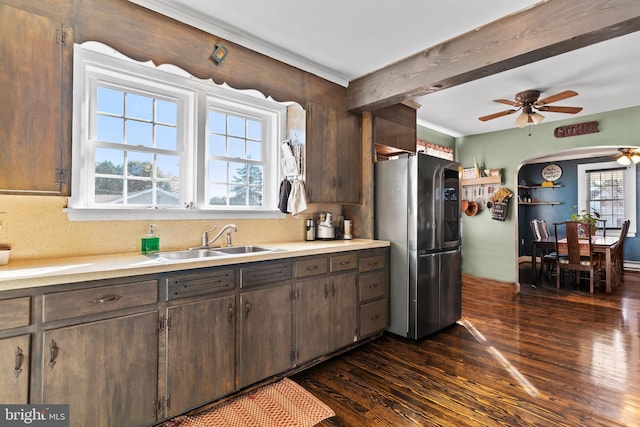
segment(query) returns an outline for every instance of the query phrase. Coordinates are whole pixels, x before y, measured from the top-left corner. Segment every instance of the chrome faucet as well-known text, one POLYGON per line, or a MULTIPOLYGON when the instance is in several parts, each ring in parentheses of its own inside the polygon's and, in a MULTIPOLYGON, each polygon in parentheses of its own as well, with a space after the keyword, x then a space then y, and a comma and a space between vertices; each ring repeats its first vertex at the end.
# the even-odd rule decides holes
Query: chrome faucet
POLYGON ((201 237, 201 247, 209 247, 226 231, 227 234, 226 239, 226 247, 232 247, 231 232, 237 232, 237 227, 233 224, 227 224, 218 232, 216 236, 209 240, 208 233, 215 230, 216 226, 204 232, 201 237))

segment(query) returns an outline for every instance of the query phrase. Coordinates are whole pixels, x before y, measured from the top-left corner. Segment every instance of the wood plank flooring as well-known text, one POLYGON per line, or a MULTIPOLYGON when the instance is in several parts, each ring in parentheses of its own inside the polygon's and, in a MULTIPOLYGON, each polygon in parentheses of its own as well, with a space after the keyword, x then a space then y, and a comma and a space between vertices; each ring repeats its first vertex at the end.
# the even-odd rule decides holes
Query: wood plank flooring
POLYGON ((463 280, 463 319, 455 325, 416 343, 388 335, 291 377, 332 408, 337 416, 323 422, 319 426, 596 426, 640 426, 640 274, 625 273, 625 284, 611 295, 593 294, 524 285, 518 294, 513 285, 465 276, 463 280))

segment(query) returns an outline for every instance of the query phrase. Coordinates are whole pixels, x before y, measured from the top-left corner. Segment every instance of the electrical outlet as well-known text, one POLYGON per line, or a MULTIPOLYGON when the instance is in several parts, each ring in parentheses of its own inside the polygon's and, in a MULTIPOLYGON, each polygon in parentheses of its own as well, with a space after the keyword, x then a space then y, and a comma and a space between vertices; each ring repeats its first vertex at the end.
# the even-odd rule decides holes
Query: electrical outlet
POLYGON ((524 247, 525 243, 525 239, 521 239, 521 245, 523 245, 524 247))
POLYGON ((5 212, 0 212, 0 235, 4 234, 8 232, 8 214, 5 212))

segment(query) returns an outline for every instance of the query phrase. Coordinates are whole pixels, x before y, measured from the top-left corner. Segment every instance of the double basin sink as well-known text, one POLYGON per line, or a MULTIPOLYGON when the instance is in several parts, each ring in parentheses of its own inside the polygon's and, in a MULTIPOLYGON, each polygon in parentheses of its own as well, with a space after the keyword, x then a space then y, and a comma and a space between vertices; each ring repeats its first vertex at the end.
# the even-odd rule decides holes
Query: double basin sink
POLYGON ((198 248, 194 249, 160 252, 153 254, 152 257, 165 260, 182 260, 203 259, 207 258, 239 255, 256 253, 273 252, 278 252, 283 251, 283 249, 271 248, 262 246, 247 245, 243 246, 235 246, 220 248, 198 248))

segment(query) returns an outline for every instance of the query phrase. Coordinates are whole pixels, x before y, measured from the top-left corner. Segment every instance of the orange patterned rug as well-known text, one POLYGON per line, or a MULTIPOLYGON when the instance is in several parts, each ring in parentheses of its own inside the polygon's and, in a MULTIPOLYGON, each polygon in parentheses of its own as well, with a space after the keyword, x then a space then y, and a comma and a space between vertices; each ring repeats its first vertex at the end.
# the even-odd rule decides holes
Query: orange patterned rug
POLYGON ((248 394, 239 397, 200 414, 179 416, 167 422, 164 426, 179 427, 311 427, 323 420, 336 415, 333 410, 292 380, 285 378, 278 382, 260 388, 248 394))

